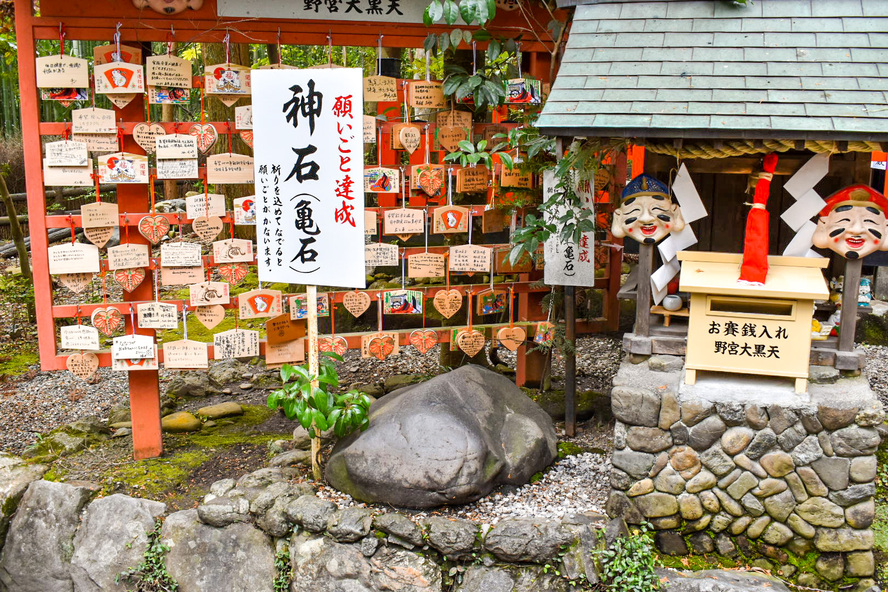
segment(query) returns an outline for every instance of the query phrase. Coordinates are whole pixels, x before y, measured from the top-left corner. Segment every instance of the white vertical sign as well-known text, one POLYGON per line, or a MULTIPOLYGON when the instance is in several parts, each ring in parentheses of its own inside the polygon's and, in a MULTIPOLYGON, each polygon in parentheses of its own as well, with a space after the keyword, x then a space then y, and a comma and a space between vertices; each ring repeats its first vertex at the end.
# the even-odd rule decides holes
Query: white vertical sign
MULTIPOLYGON (((580 237, 579 243, 571 241, 564 242, 557 233, 552 235, 545 241, 544 250, 544 283, 548 285, 578 286, 589 287, 593 286, 595 281, 594 258, 594 232, 585 232, 580 237)), ((554 171, 547 170, 543 172, 543 202, 548 201, 556 191, 557 182, 554 171)), ((563 205, 547 216, 546 223, 551 223, 565 211, 566 205, 563 205)), ((592 195, 586 198, 586 208, 593 209, 592 195)), ((578 192, 581 196, 586 194, 578 192)))
POLYGON ((364 248, 363 123, 362 70, 350 68, 306 69, 255 70, 252 74, 258 269, 260 281, 355 288, 365 288, 364 248))

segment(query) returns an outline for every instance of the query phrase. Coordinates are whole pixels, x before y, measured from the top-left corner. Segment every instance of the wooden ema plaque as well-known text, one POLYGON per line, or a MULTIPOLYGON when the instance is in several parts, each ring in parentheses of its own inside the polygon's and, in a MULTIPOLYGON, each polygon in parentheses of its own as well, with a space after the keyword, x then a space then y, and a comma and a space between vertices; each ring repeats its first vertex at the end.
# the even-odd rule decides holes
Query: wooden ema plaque
POLYGON ((141 65, 122 62, 112 62, 104 64, 96 65, 94 69, 95 89, 98 94, 141 94, 145 92, 144 73, 141 65))
MULTIPOLYGON (((88 151, 93 154, 104 154, 112 152, 118 148, 118 139, 116 134, 72 134, 72 140, 85 143, 88 151)), ((90 169, 92 173, 92 164, 90 161, 90 169)))
POLYGON ((74 167, 84 167, 89 165, 89 155, 87 145, 85 142, 66 140, 51 142, 44 144, 45 154, 44 166, 48 167, 67 166, 74 167))
POLYGON ((100 339, 98 330, 94 327, 86 325, 72 325, 60 327, 60 340, 62 349, 77 350, 100 350, 100 339))
POLYGON ((223 230, 224 226, 222 219, 216 216, 206 217, 202 216, 195 218, 192 222, 192 229, 197 236, 200 242, 204 244, 208 244, 213 242, 223 230))
POLYGON ((190 298, 189 302, 191 307, 197 307, 220 304, 228 304, 230 301, 229 284, 225 282, 203 282, 191 285, 189 292, 190 298))
POLYGON ((118 152, 101 156, 97 160, 97 170, 100 182, 105 183, 130 184, 147 184, 149 180, 149 170, 147 156, 126 152, 118 152))
POLYGON ((445 165, 425 163, 418 165, 414 165, 411 170, 410 183, 411 189, 416 190, 421 190, 431 197, 438 197, 442 194, 445 184, 446 172, 445 165))
POLYGON ((201 255, 201 246, 197 243, 177 241, 163 243, 161 246, 161 266, 166 268, 169 267, 198 267, 202 268, 203 263, 201 255))
POLYGON ((465 111, 452 110, 436 113, 436 123, 438 127, 449 126, 460 128, 467 129, 472 128, 472 113, 465 111))
POLYGON ((179 320, 177 305, 159 302, 138 303, 136 308, 137 316, 137 324, 139 328, 148 329, 174 329, 178 328, 179 320))
POLYGON ((147 267, 149 264, 149 249, 147 244, 138 244, 126 243, 118 246, 111 247, 107 250, 108 258, 108 270, 114 270, 141 267, 147 267))
POLYGON ((412 279, 423 278, 433 278, 444 277, 445 273, 445 256, 442 254, 425 252, 409 255, 407 258, 407 276, 412 279))
POLYGON ((74 88, 90 88, 89 63, 86 59, 65 55, 55 54, 36 58, 36 69, 37 87, 43 89, 74 88))
POLYGON ((204 75, 204 88, 207 95, 233 95, 237 97, 251 95, 251 76, 249 67, 230 63, 205 66, 204 75))
POLYGON ((397 237, 404 241, 415 235, 424 233, 425 227, 425 214, 423 210, 417 209, 400 208, 385 211, 384 216, 384 229, 383 234, 397 237))
POLYGON ((163 344, 164 362, 165 369, 204 369, 208 368, 208 349, 206 343, 189 340, 179 340, 163 344))
POLYGON ((514 265, 509 262, 510 247, 498 247, 494 249, 494 260, 496 273, 502 274, 525 273, 530 273, 533 269, 533 259, 526 253, 523 254, 514 265))
POLYGON ((198 150, 196 137, 189 134, 169 134, 160 136, 155 139, 156 159, 196 159, 198 156, 198 150))
POLYGON ((200 266, 170 267, 161 267, 160 272, 160 283, 164 286, 185 286, 200 282, 205 276, 204 267, 200 266))
POLYGON ((141 49, 123 44, 119 45, 119 52, 117 44, 108 44, 110 45, 97 46, 93 49, 94 63, 96 65, 107 64, 115 61, 119 61, 136 64, 142 63, 142 53, 141 49))
POLYGON ((259 332, 250 330, 240 329, 234 329, 214 334, 214 359, 227 359, 249 357, 254 357, 259 355, 259 332))
POLYGON ((304 337, 306 329, 304 320, 292 320, 289 313, 285 313, 270 319, 266 323, 266 340, 270 344, 286 343, 304 337))
POLYGON ((458 206, 444 206, 433 209, 433 217, 432 232, 436 234, 463 233, 468 232, 469 217, 469 209, 458 206))
POLYGON ((364 144, 375 144, 377 141, 377 121, 376 117, 369 115, 364 115, 363 120, 362 133, 364 144))
POLYGON ((482 233, 494 233, 503 231, 506 227, 506 215, 503 211, 496 208, 491 208, 486 210, 482 214, 482 233))
POLYGON ((112 237, 117 226, 110 226, 106 227, 83 228, 84 235, 89 242, 100 248, 104 247, 112 237))
POLYGON ((72 134, 113 134, 115 142, 117 142, 117 125, 114 111, 109 109, 93 108, 74 109, 71 114, 72 122, 72 134))
POLYGON ((397 169, 381 167, 372 167, 364 170, 364 191, 370 193, 396 193, 400 191, 399 172, 397 169))
POLYGON ((146 73, 147 85, 152 86, 183 88, 192 88, 192 65, 190 61, 175 55, 162 54, 146 57, 146 73))
POLYGON ((503 141, 505 137, 496 137, 499 136, 504 136, 508 134, 509 128, 503 125, 497 124, 485 124, 481 126, 482 130, 482 139, 487 141, 489 145, 495 145, 503 141))
POLYGON ((449 251, 449 268, 451 272, 462 273, 486 273, 491 271, 491 248, 475 245, 468 244, 451 247, 449 251))
POLYGON ((500 176, 500 186, 505 187, 528 189, 532 189, 534 186, 532 173, 528 172, 523 172, 516 166, 511 169, 503 165, 500 176))
POLYGON ((461 168, 456 171, 456 191, 468 193, 485 192, 488 187, 489 172, 487 168, 482 166, 461 168))
POLYGON ((159 370, 159 361, 156 353, 155 356, 151 358, 133 359, 112 359, 111 368, 112 371, 126 372, 135 371, 159 370))
POLYGON ((282 294, 279 290, 261 289, 256 289, 245 292, 238 295, 238 308, 240 319, 261 318, 268 318, 275 317, 282 314, 283 307, 282 302, 282 294))
POLYGON ((253 241, 246 239, 225 239, 213 243, 213 255, 215 263, 228 263, 243 262, 247 263, 252 262, 254 256, 253 249, 253 241))
POLYGON ((409 83, 408 98, 408 104, 414 108, 425 109, 439 109, 444 108, 446 104, 441 83, 430 81, 414 81, 409 83))
POLYGON ((372 357, 383 360, 392 355, 397 355, 399 352, 399 343, 398 334, 393 332, 379 332, 361 336, 361 358, 368 358, 372 357))
POLYGON ((235 107, 235 129, 240 130, 253 130, 252 105, 246 105, 246 106, 235 107))
POLYGON ((467 128, 452 126, 442 126, 437 128, 436 132, 436 136, 439 148, 449 152, 454 152, 458 150, 459 146, 459 142, 468 139, 469 132, 467 128))
POLYGON ((135 142, 149 154, 155 154, 157 139, 166 135, 166 131, 160 124, 154 123, 149 124, 145 122, 140 122, 134 126, 132 135, 135 142))
POLYGON ((195 179, 199 178, 199 172, 198 161, 195 157, 194 159, 166 159, 157 161, 157 180, 163 180, 188 179, 195 179))
POLYGON ((363 78, 363 98, 364 102, 398 102, 397 83, 397 78, 376 75, 363 78))
POLYGON ((226 215, 225 202, 225 197, 221 194, 209 194, 200 193, 186 197, 186 217, 191 220, 203 216, 213 216, 222 217, 226 215))
POLYGON ((119 211, 117 203, 103 202, 93 202, 81 205, 81 227, 86 228, 109 227, 117 227, 119 223, 119 211))
POLYGON ((370 243, 365 246, 365 265, 369 267, 390 266, 397 266, 400 262, 399 253, 397 245, 381 243, 370 243))
POLYGON ((402 141, 403 138, 402 133, 405 129, 410 129, 406 136, 410 139, 414 151, 419 146, 422 133, 422 129, 420 125, 411 123, 397 123, 392 126, 391 131, 391 148, 394 150, 409 150, 402 141))
POLYGON ((207 182, 215 184, 226 184, 253 183, 254 179, 254 173, 253 158, 247 155, 228 153, 210 155, 207 159, 207 182))
POLYGON ((290 364, 304 363, 305 359, 304 347, 305 343, 305 339, 295 339, 297 340, 279 343, 266 342, 266 368, 277 368, 285 363, 290 364))
POLYGON ((89 159, 86 166, 48 166, 46 162, 43 163, 43 178, 44 186, 83 187, 92 187, 94 184, 92 177, 94 171, 92 161, 93 160, 89 159))
POLYGON ((49 274, 96 273, 100 271, 99 250, 95 245, 80 243, 66 243, 48 248, 48 254, 49 274))

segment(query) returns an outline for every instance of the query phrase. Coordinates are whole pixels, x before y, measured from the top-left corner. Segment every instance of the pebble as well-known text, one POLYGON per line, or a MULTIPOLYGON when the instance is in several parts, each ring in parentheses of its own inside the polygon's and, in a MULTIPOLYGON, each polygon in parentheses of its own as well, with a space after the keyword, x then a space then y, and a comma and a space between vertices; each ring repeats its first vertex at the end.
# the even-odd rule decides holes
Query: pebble
POLYGON ((866 351, 867 357, 865 372, 871 387, 885 407, 888 407, 888 346, 882 346, 862 345, 863 349, 866 351))
POLYGON ((252 383, 247 382, 239 384, 239 388, 242 390, 249 390, 253 388, 253 387, 252 383))

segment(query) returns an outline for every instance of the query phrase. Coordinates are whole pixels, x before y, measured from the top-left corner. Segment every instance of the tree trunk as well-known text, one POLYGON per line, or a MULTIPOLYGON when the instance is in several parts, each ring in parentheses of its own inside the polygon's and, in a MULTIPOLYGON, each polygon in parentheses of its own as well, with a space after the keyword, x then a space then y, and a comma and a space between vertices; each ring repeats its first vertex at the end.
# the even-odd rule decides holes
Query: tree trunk
POLYGON ((6 208, 8 216, 11 236, 19 256, 20 262, 21 274, 28 280, 32 279, 28 253, 23 234, 17 216, 14 203, 9 193, 6 183, 4 174, 0 174, 0 196, 6 208))

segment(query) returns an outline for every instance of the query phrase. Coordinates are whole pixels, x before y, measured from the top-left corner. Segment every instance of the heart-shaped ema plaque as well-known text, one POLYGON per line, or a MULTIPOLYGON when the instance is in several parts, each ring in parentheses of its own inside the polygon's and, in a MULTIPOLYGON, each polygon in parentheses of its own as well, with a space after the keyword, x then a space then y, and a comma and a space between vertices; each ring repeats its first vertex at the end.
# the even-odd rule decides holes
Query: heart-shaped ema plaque
POLYGON ((189 134, 196 137, 198 149, 203 153, 206 154, 211 147, 215 144, 218 138, 218 132, 212 124, 206 124, 194 123, 189 129, 189 134))
POLYGON ((120 110, 125 107, 135 98, 136 94, 122 93, 112 93, 104 95, 120 110))
POLYGON ((250 148, 253 148, 253 139, 254 135, 252 130, 244 130, 238 132, 240 137, 250 148))
POLYGON ((449 290, 439 290, 433 299, 433 304, 436 310, 443 316, 449 319, 461 308, 463 297, 461 293, 455 289, 449 290))
POLYGON ((353 292, 348 292, 343 295, 343 304, 347 311, 355 317, 361 316, 369 307, 371 302, 371 298, 366 292, 352 291, 353 292))
POLYGON ((348 344, 344 337, 338 336, 326 336, 318 339, 318 352, 328 352, 335 353, 340 356, 344 356, 348 348, 348 344))
POLYGON ((146 276, 146 272, 144 268, 127 268, 114 271, 114 279, 126 292, 130 293, 142 283, 146 276))
POLYGON ((368 344, 369 353, 374 357, 380 360, 385 360, 394 350, 394 341, 391 335, 379 335, 379 336, 371 338, 368 344))
POLYGON ((412 331, 409 335, 409 343, 422 354, 426 353, 438 343, 438 336, 437 331, 430 329, 419 329, 412 331))
POLYGON ((79 354, 74 354, 68 357, 66 361, 66 368, 76 376, 84 380, 87 380, 93 377, 97 371, 99 366, 99 360, 95 353, 83 353, 79 354))
POLYGON ((445 169, 443 165, 427 164, 416 166, 415 173, 417 176, 417 185, 427 194, 431 197, 436 197, 440 195, 444 184, 445 176, 445 169))
POLYGON ((139 221, 138 228, 141 235, 154 245, 158 244, 164 236, 166 236, 170 229, 170 224, 166 217, 159 215, 153 216, 145 216, 139 221))
POLYGON ((74 293, 81 293, 89 286, 95 274, 89 273, 72 273, 70 274, 62 274, 58 276, 59 282, 74 293))
POLYGON ((113 307, 101 307, 94 309, 91 318, 92 325, 104 335, 109 337, 115 333, 123 324, 123 319, 119 310, 113 307))
POLYGON ((473 329, 460 332, 457 337, 457 345, 467 356, 472 357, 476 356, 484 347, 486 340, 484 334, 481 332, 473 329))
POLYGON ((202 243, 207 244, 213 242, 223 229, 224 225, 222 219, 216 216, 207 217, 201 216, 192 220, 192 229, 202 243))
POLYGON ((225 308, 221 305, 209 305, 194 308, 194 315, 198 320, 202 324, 209 330, 211 330, 221 323, 225 316, 225 308))
POLYGON ((95 227, 91 228, 84 228, 83 231, 86 238, 94 245, 99 248, 101 248, 105 246, 114 234, 115 227, 95 227))
POLYGON ((500 329, 497 334, 497 338, 499 343, 511 351, 515 351, 523 344, 527 337, 526 332, 522 327, 516 326, 512 327, 505 327, 500 329))
POLYGON ((149 124, 145 122, 140 122, 133 127, 133 138, 138 145, 149 154, 153 154, 156 150, 156 143, 157 137, 166 135, 166 131, 162 125, 155 123, 149 124))
POLYGON ((455 152, 459 147, 459 142, 467 139, 466 129, 452 126, 443 126, 438 128, 437 135, 439 145, 445 150, 449 152, 455 152))
POLYGON ((411 154, 419 147, 421 140, 421 132, 417 127, 409 126, 401 128, 399 135, 399 140, 406 151, 411 154))
POLYGON ((245 263, 239 262, 237 263, 227 263, 218 265, 217 270, 222 278, 230 284, 233 285, 237 285, 243 281, 247 276, 249 272, 249 266, 245 263))

